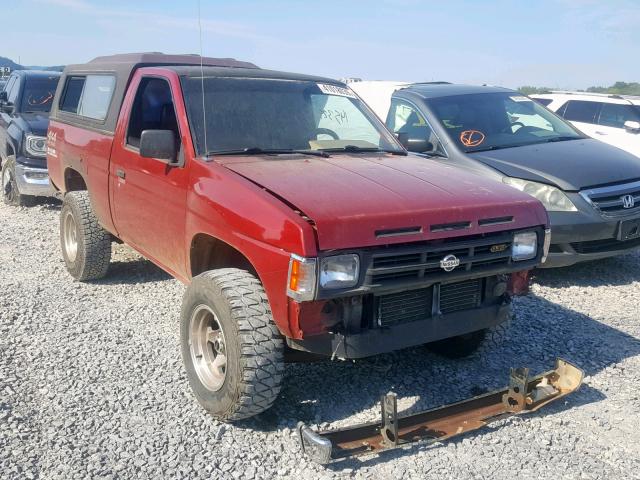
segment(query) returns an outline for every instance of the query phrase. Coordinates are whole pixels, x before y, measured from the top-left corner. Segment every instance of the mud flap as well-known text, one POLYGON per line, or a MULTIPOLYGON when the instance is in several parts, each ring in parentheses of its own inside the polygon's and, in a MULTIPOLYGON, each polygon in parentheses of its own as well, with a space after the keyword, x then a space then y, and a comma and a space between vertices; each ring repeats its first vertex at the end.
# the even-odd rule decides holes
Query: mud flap
POLYGON ((557 359, 555 369, 529 379, 527 368, 511 369, 510 382, 507 388, 448 405, 406 416, 397 416, 397 394, 390 393, 381 397, 381 421, 352 426, 334 430, 317 432, 302 423, 298 423, 298 432, 303 452, 314 461, 323 464, 336 460, 383 451, 417 442, 431 443, 444 440, 485 426, 491 422, 517 414, 532 412, 577 390, 581 384, 584 374, 582 370, 562 359, 557 359))

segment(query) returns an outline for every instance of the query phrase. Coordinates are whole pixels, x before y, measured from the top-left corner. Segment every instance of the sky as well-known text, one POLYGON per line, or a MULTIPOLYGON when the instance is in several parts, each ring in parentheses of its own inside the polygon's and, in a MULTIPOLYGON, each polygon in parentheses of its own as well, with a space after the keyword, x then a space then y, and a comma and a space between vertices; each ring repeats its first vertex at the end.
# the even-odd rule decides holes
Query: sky
MULTIPOLYGON (((640 43, 640 0, 476 0, 389 0, 241 1, 201 0, 202 50, 205 56, 231 57, 252 62, 266 68, 333 77, 358 77, 369 80, 446 81, 479 84, 485 83, 514 87, 529 85, 559 88, 584 88, 595 85, 609 85, 617 81, 640 82, 640 65, 637 48, 640 43)), ((169 53, 199 53, 198 1, 53 0, 0 0, 4 15, 0 54, 26 65, 55 65, 85 62, 96 56, 125 52, 158 51, 169 53)))

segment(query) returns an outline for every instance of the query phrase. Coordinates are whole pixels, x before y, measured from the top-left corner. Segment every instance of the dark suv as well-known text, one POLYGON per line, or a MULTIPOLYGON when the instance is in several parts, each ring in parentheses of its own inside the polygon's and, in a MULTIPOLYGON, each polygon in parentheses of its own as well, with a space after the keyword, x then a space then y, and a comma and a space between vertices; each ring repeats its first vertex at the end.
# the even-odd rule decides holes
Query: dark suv
POLYGON ((24 70, 12 73, 0 95, 0 165, 2 169, 2 193, 5 204, 20 206, 29 203, 29 196, 46 196, 52 194, 46 164, 46 137, 49 120, 49 113, 60 75, 58 72, 24 70))

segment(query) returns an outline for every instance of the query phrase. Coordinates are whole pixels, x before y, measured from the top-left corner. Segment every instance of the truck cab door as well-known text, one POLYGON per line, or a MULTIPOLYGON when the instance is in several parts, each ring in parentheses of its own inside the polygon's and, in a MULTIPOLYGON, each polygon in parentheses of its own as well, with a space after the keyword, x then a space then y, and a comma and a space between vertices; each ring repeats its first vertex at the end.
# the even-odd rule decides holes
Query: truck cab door
MULTIPOLYGON (((178 79, 154 75, 145 76, 139 72, 135 76, 125 100, 116 132, 109 170, 113 221, 121 239, 177 277, 186 278, 185 255, 184 247, 186 196, 189 177, 185 163, 175 165, 180 158, 184 158, 184 147, 181 132, 187 132, 186 122, 181 126, 176 110, 176 96, 180 94, 178 79), (164 160, 140 156, 140 139, 144 130, 170 130, 174 132, 177 156, 173 165, 164 160)), ((181 117, 185 118, 184 107, 180 98, 179 106, 181 117)))

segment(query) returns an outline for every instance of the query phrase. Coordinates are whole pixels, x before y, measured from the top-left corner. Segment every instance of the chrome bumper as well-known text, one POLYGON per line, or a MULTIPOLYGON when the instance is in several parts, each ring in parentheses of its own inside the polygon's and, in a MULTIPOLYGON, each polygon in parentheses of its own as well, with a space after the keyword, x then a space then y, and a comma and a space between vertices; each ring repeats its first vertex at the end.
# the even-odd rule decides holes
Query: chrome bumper
POLYGON ((21 195, 40 196, 52 196, 54 192, 49 179, 47 168, 40 168, 28 167, 17 162, 15 165, 15 177, 18 189, 21 195))
POLYGON ((577 390, 582 383, 583 371, 562 359, 557 359, 555 369, 532 378, 528 377, 528 368, 511 369, 509 387, 456 403, 406 416, 398 416, 396 394, 392 393, 381 396, 381 421, 346 427, 341 429, 317 432, 299 422, 298 429, 302 450, 308 457, 320 464, 325 464, 331 461, 378 452, 403 446, 416 442, 432 443, 445 440, 464 433, 481 428, 492 422, 512 415, 532 412, 577 390))

